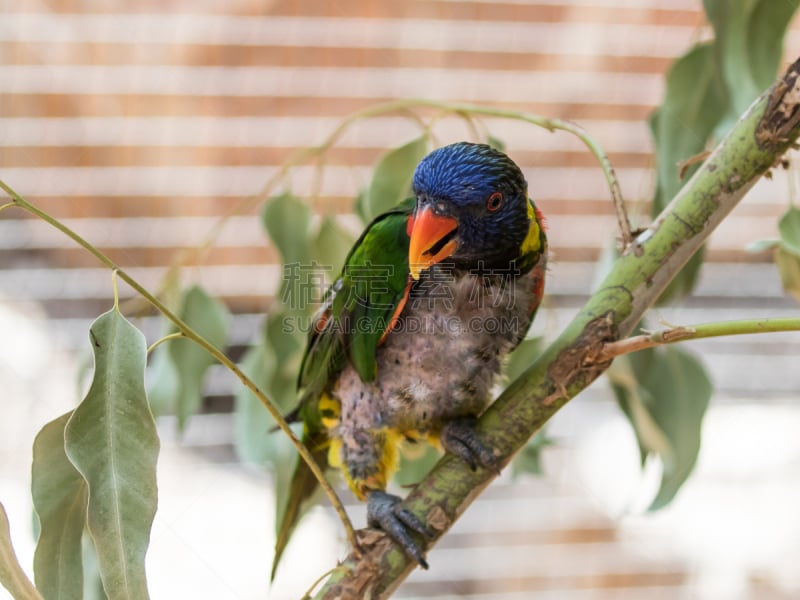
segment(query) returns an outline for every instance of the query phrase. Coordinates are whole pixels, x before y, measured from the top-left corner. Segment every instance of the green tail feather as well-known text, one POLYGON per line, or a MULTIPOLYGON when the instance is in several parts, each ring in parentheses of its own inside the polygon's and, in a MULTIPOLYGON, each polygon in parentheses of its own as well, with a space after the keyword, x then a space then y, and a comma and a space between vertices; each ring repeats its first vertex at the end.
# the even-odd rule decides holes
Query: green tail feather
MULTIPOLYGON (((289 491, 285 503, 277 505, 276 533, 277 532, 275 551, 271 573, 271 581, 274 580, 278 565, 284 551, 299 521, 311 504, 310 500, 317 489, 319 484, 313 473, 304 460, 299 455, 289 487, 289 491)), ((327 436, 323 431, 304 435, 303 442, 312 452, 314 459, 324 470, 327 466, 328 441, 327 436)))

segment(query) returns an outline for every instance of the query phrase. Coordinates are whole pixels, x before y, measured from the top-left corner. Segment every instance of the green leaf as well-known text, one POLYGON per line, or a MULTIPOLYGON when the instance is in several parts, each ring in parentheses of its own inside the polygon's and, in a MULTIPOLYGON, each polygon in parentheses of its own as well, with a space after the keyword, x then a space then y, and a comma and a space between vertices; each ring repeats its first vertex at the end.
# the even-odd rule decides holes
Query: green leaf
POLYGON ((758 253, 774 249, 780 245, 780 239, 763 239, 754 241, 750 243, 745 246, 745 251, 751 253, 758 253))
POLYGON ((785 0, 781 2, 775 2, 771 0, 762 0, 756 4, 748 25, 748 38, 750 49, 750 70, 759 90, 763 90, 772 85, 778 73, 783 57, 784 43, 788 29, 800 4, 800 0, 785 0))
MULTIPOLYGON (((243 460, 269 466, 272 472, 277 506, 286 508, 295 464, 298 458, 294 447, 282 431, 274 431, 275 422, 272 417, 251 392, 243 388, 237 393, 235 404, 236 446, 239 455, 243 460)), ((296 383, 302 345, 295 339, 299 334, 293 330, 294 319, 284 312, 270 315, 265 324, 261 343, 251 347, 244 357, 241 367, 244 372, 250 375, 258 387, 265 391, 285 415, 296 403, 296 383)), ((302 425, 296 422, 293 427, 297 436, 302 437, 302 425)), ((275 526, 282 522, 279 517, 275 526)))
MULTIPOLYGON (((545 427, 538 431, 518 454, 514 458, 512 462, 512 476, 517 476, 524 473, 539 475, 543 473, 541 460, 544 449, 554 443, 547 435, 545 427)), ((542 337, 525 338, 510 355, 504 367, 504 373, 509 382, 518 378, 542 353, 544 341, 542 337)))
POLYGON ((784 52, 784 41, 786 33, 800 4, 800 0, 783 0, 779 3, 772 0, 759 0, 756 5, 748 22, 749 67, 758 90, 763 90, 772 85, 780 67, 784 52))
POLYGON ((387 211, 395 206, 410 195, 412 178, 417 165, 427 152, 427 136, 424 135, 390 151, 382 156, 375 168, 371 182, 361 208, 361 216, 368 222, 380 214, 387 211))
POLYGON ((98 318, 91 326, 90 335, 95 361, 93 380, 87 395, 73 412, 66 425, 65 440, 66 455, 87 482, 89 498, 87 516, 88 528, 96 548, 104 588, 109 598, 140 599, 148 597, 145 570, 145 557, 157 504, 156 465, 159 448, 159 441, 154 420, 145 393, 144 380, 146 345, 144 335, 127 321, 115 308, 98 318))
POLYGON ((511 382, 518 378, 526 369, 532 365, 535 360, 542 353, 543 337, 524 338, 509 356, 505 363, 503 372, 508 381, 511 382))
POLYGON ((14 551, 10 536, 10 528, 8 518, 4 506, 0 502, 0 582, 11 594, 15 600, 38 600, 42 598, 26 575, 19 562, 14 551))
POLYGON ((779 272, 784 290, 800 303, 800 256, 787 251, 782 247, 777 247, 774 253, 774 260, 779 272))
POLYGON ((650 453, 665 457, 670 463, 673 459, 671 443, 652 415, 648 410, 646 400, 652 400, 648 391, 643 388, 635 371, 630 356, 624 355, 616 359, 609 369, 607 373, 617 393, 622 407, 632 424, 639 443, 642 465, 650 453))
MULTIPOLYGON (((235 431, 235 443, 238 456, 241 460, 264 465, 272 456, 272 438, 280 434, 269 432, 274 425, 274 420, 261 403, 248 389, 243 386, 236 392, 234 413, 235 431)), ((241 370, 262 390, 268 390, 276 370, 277 358, 266 343, 260 343, 250 347, 244 356, 240 365, 241 370)))
MULTIPOLYGON (((177 407, 177 399, 179 391, 179 377, 176 366, 171 357, 167 347, 170 342, 165 342, 153 351, 153 356, 147 372, 147 392, 152 411, 156 417, 168 414, 175 414, 177 407)), ((167 333, 173 332, 175 328, 167 329, 167 333)))
POLYGON ((266 339, 277 359, 277 367, 269 386, 269 391, 276 403, 286 409, 295 405, 297 380, 308 330, 308 323, 304 316, 293 313, 279 313, 270 315, 265 326, 266 339))
MULTIPOLYGON (((179 381, 179 390, 176 397, 178 425, 182 429, 189 417, 198 411, 202 402, 202 389, 205 373, 215 360, 209 353, 190 340, 179 339, 168 342, 168 350, 177 370, 179 381)), ((218 348, 224 348, 227 338, 227 334, 230 318, 229 312, 223 303, 211 297, 200 286, 193 286, 186 291, 179 314, 182 320, 209 342, 218 348)))
POLYGON ((318 233, 312 244, 312 259, 324 267, 328 282, 333 280, 341 271, 347 255, 356 239, 331 216, 324 216, 318 233))
POLYGON ((773 258, 780 275, 784 290, 800 302, 800 209, 792 205, 784 214, 779 221, 778 226, 780 236, 779 245, 774 251, 773 258))
POLYGON ((282 257, 282 262, 286 264, 292 263, 305 264, 310 261, 309 251, 311 230, 312 214, 311 209, 295 196, 288 192, 272 198, 266 203, 262 212, 262 223, 282 257))
POLYGON ((365 227, 370 221, 368 217, 368 210, 366 206, 368 191, 367 189, 362 189, 357 196, 353 208, 353 212, 358 216, 362 223, 365 227))
POLYGON ((71 411, 45 425, 35 438, 33 448, 32 483, 32 495, 34 507, 40 523, 40 531, 34 557, 34 570, 36 585, 46 599, 83 600, 83 573, 81 541, 85 525, 88 500, 86 482, 68 458, 65 451, 65 426, 72 415, 71 411))
POLYGON ((742 114, 760 93, 773 82, 783 53, 783 40, 786 31, 798 6, 798 0, 741 0, 734 2, 727 0, 704 0, 705 10, 714 28, 716 60, 722 73, 735 114, 742 114))
MULTIPOLYGON (((654 141, 657 160, 657 179, 652 211, 654 219, 664 209, 699 165, 687 167, 684 179, 680 178, 679 165, 701 153, 715 128, 729 110, 722 83, 717 72, 713 45, 707 43, 698 45, 674 63, 667 76, 664 104, 651 116, 650 125, 654 141)), ((702 261, 702 252, 692 257, 685 267, 674 279, 661 298, 662 303, 672 299, 679 299, 691 292, 697 279, 702 261)))
MULTIPOLYGON (((207 370, 216 361, 209 353, 189 339, 176 339, 165 342, 164 346, 177 376, 177 388, 174 395, 174 400, 179 430, 183 430, 189 418, 201 408, 204 377, 207 370)), ((224 304, 208 295, 201 287, 194 285, 184 293, 179 314, 180 318, 210 343, 219 348, 225 347, 230 316, 224 304)), ((168 366, 166 376, 171 377, 168 366)))
POLYGON ((544 449, 555 444, 554 440, 548 437, 546 431, 546 427, 538 431, 518 454, 514 458, 511 464, 512 471, 512 477, 517 477, 522 474, 542 475, 544 471, 542 465, 542 457, 544 449))
POLYGON ((680 189, 697 166, 690 167, 682 181, 679 176, 679 165, 703 151, 714 128, 728 110, 724 89, 717 73, 713 47, 709 42, 696 46, 674 63, 667 74, 665 97, 661 107, 651 116, 650 127, 654 140, 657 159, 657 199, 652 210, 652 216, 657 216, 680 189))
MULTIPOLYGON (((727 0, 704 0, 705 10, 714 28, 716 50, 721 71, 732 100, 734 112, 740 115, 760 92, 749 66, 750 53, 748 35, 748 24, 758 0, 741 0, 734 2, 727 0)), ((772 0, 768 0, 773 4, 780 4, 772 0)))
POLYGON ((400 486, 411 486, 417 484, 426 475, 427 475, 442 455, 435 448, 424 442, 413 444, 407 442, 401 455, 399 468, 393 479, 394 483, 400 486))
POLYGON ((701 363, 686 351, 670 346, 645 350, 617 359, 608 372, 618 402, 634 428, 643 461, 650 455, 658 456, 663 466, 662 480, 659 491, 650 506, 651 510, 660 509, 672 500, 694 468, 700 448, 702 421, 712 393, 712 385, 701 363))
POLYGON ((684 266, 668 285, 657 302, 660 306, 672 302, 678 302, 688 297, 692 292, 699 278, 703 264, 706 250, 705 246, 701 246, 697 252, 690 258, 684 266))
POLYGON ((781 240, 781 246, 787 251, 800 258, 800 209, 792 205, 779 221, 778 227, 781 240))
MULTIPOLYGON (((304 332, 300 328, 299 316, 282 313, 270 315, 265 324, 261 340, 247 351, 242 361, 241 368, 268 396, 285 415, 297 402, 296 386, 297 376, 302 355, 304 332)), ((237 392, 235 401, 236 449, 243 460, 260 464, 271 463, 277 467, 284 466, 288 472, 292 462, 293 448, 282 433, 271 431, 276 423, 260 401, 245 387, 237 392)))

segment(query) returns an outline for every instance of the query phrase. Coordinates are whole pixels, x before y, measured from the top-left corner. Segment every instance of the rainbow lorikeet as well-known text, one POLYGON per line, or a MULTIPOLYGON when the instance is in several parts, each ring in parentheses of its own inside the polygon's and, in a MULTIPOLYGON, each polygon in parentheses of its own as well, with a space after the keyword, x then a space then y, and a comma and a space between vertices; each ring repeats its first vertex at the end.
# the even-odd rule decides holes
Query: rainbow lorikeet
MULTIPOLYGON (((427 526, 401 506, 400 498, 384 491, 397 464, 399 447, 406 443, 428 442, 462 457, 468 464, 497 469, 496 458, 473 431, 472 424, 490 402, 491 389, 501 369, 503 359, 525 336, 543 295, 547 248, 542 216, 530 200, 522 171, 507 155, 487 145, 463 142, 436 149, 419 162, 413 177, 414 197, 373 220, 347 255, 342 274, 328 290, 313 323, 299 377, 300 403, 288 417, 304 421, 303 440, 320 464, 340 469, 353 494, 367 502, 368 523, 384 530, 421 566, 428 567, 410 532, 430 535, 427 526)), ((278 509, 278 533, 273 573, 300 515, 300 505, 316 489, 316 481, 303 461, 297 462, 286 505, 278 509)))

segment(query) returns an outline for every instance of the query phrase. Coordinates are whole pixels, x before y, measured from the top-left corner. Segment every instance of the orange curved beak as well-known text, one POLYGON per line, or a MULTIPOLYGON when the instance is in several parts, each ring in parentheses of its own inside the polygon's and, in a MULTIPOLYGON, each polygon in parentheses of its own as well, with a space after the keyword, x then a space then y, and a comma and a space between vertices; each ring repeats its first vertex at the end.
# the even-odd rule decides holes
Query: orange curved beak
POLYGON ((421 271, 449 257, 456 249, 458 243, 451 234, 456 230, 458 223, 454 218, 436 215, 429 207, 425 207, 413 219, 410 230, 409 261, 409 268, 411 276, 415 280, 419 279, 421 271))

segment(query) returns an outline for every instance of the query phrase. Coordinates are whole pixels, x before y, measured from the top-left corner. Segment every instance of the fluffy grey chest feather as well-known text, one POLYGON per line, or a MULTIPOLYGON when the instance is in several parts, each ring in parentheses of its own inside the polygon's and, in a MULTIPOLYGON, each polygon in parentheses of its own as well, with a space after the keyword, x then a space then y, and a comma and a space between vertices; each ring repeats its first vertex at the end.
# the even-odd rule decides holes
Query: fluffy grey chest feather
POLYGON ((404 431, 438 430, 444 422, 456 417, 480 414, 490 400, 491 388, 501 367, 503 358, 525 334, 530 324, 530 310, 534 281, 532 277, 508 278, 491 278, 470 274, 454 277, 434 270, 418 282, 397 323, 377 353, 378 376, 376 382, 365 385, 351 366, 345 368, 332 392, 341 401, 343 422, 351 421, 367 427, 385 425, 404 431))

